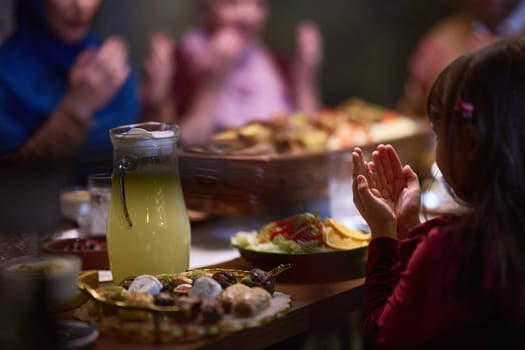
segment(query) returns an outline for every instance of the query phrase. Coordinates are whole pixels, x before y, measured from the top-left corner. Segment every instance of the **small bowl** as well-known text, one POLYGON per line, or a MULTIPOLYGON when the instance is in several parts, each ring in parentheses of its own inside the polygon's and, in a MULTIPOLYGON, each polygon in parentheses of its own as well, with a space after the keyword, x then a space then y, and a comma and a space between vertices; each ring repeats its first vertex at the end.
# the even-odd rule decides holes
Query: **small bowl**
POLYGON ((64 189, 60 194, 60 205, 61 213, 63 217, 72 221, 77 221, 80 216, 89 214, 90 198, 89 190, 78 187, 74 188, 64 189))
POLYGON ((3 286, 2 293, 6 293, 4 297, 19 299, 27 302, 35 297, 36 293, 46 296, 45 302, 51 305, 56 305, 67 302, 76 296, 81 263, 80 259, 77 256, 64 254, 58 255, 44 254, 46 255, 38 255, 24 256, 10 259, 2 263, 0 271, 0 286, 3 286))
POLYGON ((109 270, 109 262, 106 245, 106 236, 89 236, 84 238, 73 238, 53 240, 44 243, 42 247, 44 252, 52 254, 72 254, 78 256, 82 261, 82 270, 109 270), (103 246, 99 249, 90 249, 85 243, 92 243, 103 246))

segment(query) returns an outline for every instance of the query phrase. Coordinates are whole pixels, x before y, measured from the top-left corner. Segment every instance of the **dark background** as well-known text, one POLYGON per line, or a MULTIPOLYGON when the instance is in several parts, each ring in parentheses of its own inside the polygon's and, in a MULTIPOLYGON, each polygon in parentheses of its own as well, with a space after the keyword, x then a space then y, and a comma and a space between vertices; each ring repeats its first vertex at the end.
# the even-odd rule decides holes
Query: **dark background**
MULTIPOLYGON (((314 21, 321 29, 325 43, 325 59, 321 82, 321 88, 325 106, 334 106, 353 96, 357 96, 390 107, 394 107, 402 89, 408 58, 420 38, 437 21, 461 6, 461 0, 269 0, 270 8, 269 21, 265 35, 268 42, 284 54, 290 56, 293 52, 295 27, 300 20, 307 19, 314 21)), ((95 23, 95 30, 105 36, 111 33, 119 34, 128 39, 134 61, 138 64, 145 56, 148 36, 157 31, 168 32, 178 39, 183 30, 195 22, 196 0, 105 0, 95 23)))

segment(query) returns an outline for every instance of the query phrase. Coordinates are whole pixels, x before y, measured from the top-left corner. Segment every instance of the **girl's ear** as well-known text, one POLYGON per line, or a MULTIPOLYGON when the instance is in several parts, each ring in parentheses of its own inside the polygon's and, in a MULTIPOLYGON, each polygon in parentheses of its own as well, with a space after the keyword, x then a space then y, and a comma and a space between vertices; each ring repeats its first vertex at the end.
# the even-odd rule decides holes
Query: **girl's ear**
POLYGON ((460 134, 461 138, 461 147, 464 153, 467 157, 470 162, 474 157, 477 152, 479 145, 479 135, 477 129, 473 125, 469 123, 465 123, 461 128, 460 134))

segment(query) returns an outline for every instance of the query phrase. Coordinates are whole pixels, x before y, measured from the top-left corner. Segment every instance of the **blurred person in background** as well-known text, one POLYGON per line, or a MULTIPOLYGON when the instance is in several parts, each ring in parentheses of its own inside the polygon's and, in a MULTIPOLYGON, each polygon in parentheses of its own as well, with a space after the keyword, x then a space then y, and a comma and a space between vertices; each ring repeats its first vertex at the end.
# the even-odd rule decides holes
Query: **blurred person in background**
POLYGON ((0 193, 11 200, 2 204, 3 219, 0 225, 0 232, 48 229, 59 221, 58 194, 66 182, 81 183, 92 168, 112 166, 112 147, 108 133, 110 128, 138 121, 145 109, 153 113, 160 97, 156 91, 167 73, 162 69, 152 69, 152 65, 162 65, 162 59, 171 59, 171 42, 166 37, 156 36, 151 39, 151 51, 145 65, 146 78, 142 91, 128 56, 127 44, 120 38, 112 36, 103 41, 91 32, 91 24, 103 0, 17 0, 14 4, 15 13, 14 30, 0 48, 0 162, 2 169, 0 176, 0 193))
POLYGON ((15 2, 16 28, 13 34, 0 48, 0 159, 13 161, 17 163, 43 163, 69 161, 92 163, 111 161, 112 149, 108 133, 109 128, 138 121, 142 113, 157 113, 163 97, 158 91, 163 89, 164 81, 172 78, 169 71, 163 68, 166 60, 171 60, 173 45, 167 36, 158 33, 151 38, 149 55, 145 63, 145 79, 141 89, 128 55, 128 47, 123 39, 115 36, 102 40, 91 32, 92 22, 103 0, 19 0, 15 2))
POLYGON ((90 32, 91 24, 102 0, 17 0, 16 5, 16 31, 0 48, 0 155, 17 163, 59 162, 73 158, 80 161, 95 161, 111 159, 111 147, 108 131, 110 127, 137 121, 140 113, 140 105, 138 97, 137 80, 128 61, 128 50, 124 41, 116 36, 102 42, 90 32))
MULTIPOLYGON (((500 38, 525 35, 525 0, 463 0, 465 10, 449 17, 436 24, 428 33, 424 35, 408 62, 408 75, 397 108, 400 113, 415 117, 425 117, 426 100, 431 87, 440 72, 450 63, 463 54, 469 53, 490 43, 500 38)), ((423 207, 440 212, 454 212, 464 209, 454 202, 447 189, 448 185, 443 181, 443 177, 435 163, 433 150, 426 155, 428 172, 420 174, 427 191, 423 197, 423 207)))
POLYGON ((290 61, 285 60, 265 44, 261 38, 269 11, 269 6, 265 0, 199 0, 197 4, 199 12, 199 24, 185 32, 177 45, 175 76, 173 90, 176 112, 176 119, 181 125, 181 143, 202 143, 219 130, 229 127, 237 127, 251 120, 267 120, 276 115, 294 111, 315 112, 320 106, 320 98, 317 85, 317 80, 322 58, 322 38, 317 26, 309 22, 298 24, 296 35, 296 54, 294 59, 290 61))
POLYGON ((408 75, 401 98, 398 104, 398 110, 405 114, 413 116, 424 116, 427 96, 433 83, 440 72, 451 62, 458 57, 490 43, 499 38, 521 35, 525 34, 525 1, 521 0, 464 0, 467 10, 444 19, 436 25, 424 36, 411 56, 408 66, 408 75))

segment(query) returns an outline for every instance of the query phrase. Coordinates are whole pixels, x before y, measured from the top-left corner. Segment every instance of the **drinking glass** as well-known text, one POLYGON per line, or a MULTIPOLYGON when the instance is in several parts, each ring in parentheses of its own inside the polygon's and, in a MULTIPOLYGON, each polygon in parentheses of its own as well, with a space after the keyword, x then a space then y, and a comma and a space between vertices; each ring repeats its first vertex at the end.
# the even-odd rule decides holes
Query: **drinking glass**
POLYGON ((352 172, 352 151, 344 151, 333 156, 330 163, 329 195, 330 211, 330 216, 343 222, 347 225, 351 227, 355 226, 357 222, 361 223, 360 214, 353 201, 353 191, 352 187, 353 183, 352 172))
POLYGON ((112 177, 111 173, 96 173, 88 176, 88 188, 90 196, 90 230, 91 235, 105 235, 106 233, 107 219, 111 200, 112 182, 112 177))

